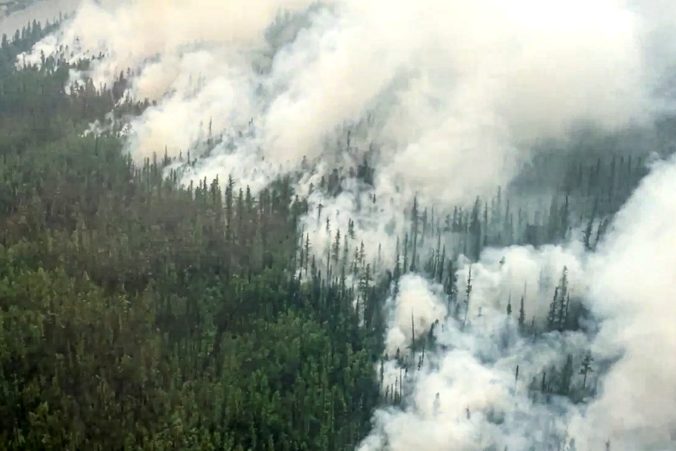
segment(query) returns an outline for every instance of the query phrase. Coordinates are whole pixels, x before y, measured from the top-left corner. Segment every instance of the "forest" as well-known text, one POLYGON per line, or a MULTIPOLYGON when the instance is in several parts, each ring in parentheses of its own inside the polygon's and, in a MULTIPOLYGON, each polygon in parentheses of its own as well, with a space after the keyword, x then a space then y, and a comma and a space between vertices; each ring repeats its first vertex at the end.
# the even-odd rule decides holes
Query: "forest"
MULTIPOLYGON (((81 136, 89 121, 113 109, 115 90, 97 91, 88 86, 67 95, 64 91, 66 65, 50 60, 41 68, 14 69, 14 58, 45 32, 35 23, 12 40, 3 39, 0 94, 2 139, 1 237, 1 416, 0 442, 8 449, 342 449, 354 444, 368 429, 369 413, 379 398, 371 364, 377 349, 373 333, 358 326, 346 287, 324 285, 318 272, 313 283, 301 283, 296 276, 296 220, 305 207, 301 199, 290 204, 290 181, 280 180, 255 197, 231 181, 210 180, 186 188, 162 174, 167 162, 161 158, 136 167, 122 152, 119 138, 81 136)), ((122 108, 143 108, 135 103, 122 108)))
MULTIPOLYGON (((441 365, 443 354, 452 350, 444 331, 479 337, 482 319, 494 306, 501 317, 496 347, 545 346, 561 337, 593 336, 597 331, 594 314, 573 280, 578 274, 562 263, 550 269, 556 278, 528 286, 487 302, 483 286, 487 251, 520 247, 535 252, 575 241, 590 255, 602 246, 618 212, 649 173, 650 154, 642 149, 590 152, 579 147, 559 159, 546 156, 530 160, 512 181, 469 196, 473 201, 443 207, 417 195, 399 207, 405 220, 390 236, 392 243, 371 240, 363 218, 337 219, 323 202, 359 192, 360 211, 378 211, 388 207, 375 193, 379 164, 376 152, 367 152, 314 176, 308 188, 308 168, 279 174, 262 188, 249 186, 236 173, 190 179, 209 152, 198 151, 227 144, 228 137, 209 131, 198 144, 177 154, 162 148, 140 159, 130 154, 123 126, 157 104, 128 94, 134 71, 123 69, 108 86, 86 77, 74 84, 72 72, 86 73, 102 55, 74 61, 58 53, 40 55, 39 61, 25 58, 34 46, 61 25, 32 22, 12 36, 3 36, 0 51, 0 450, 351 450, 364 445, 374 428, 374 413, 406 410, 419 379, 441 365), (445 314, 427 320, 416 310, 400 312, 392 303, 404 298, 417 277, 431 285, 445 314), (392 342, 393 315, 403 314, 404 340, 392 342), (91 124, 115 124, 100 132, 91 124)), ((548 412, 567 406, 584 406, 599 394, 601 377, 614 362, 585 345, 567 347, 543 366, 519 357, 509 362, 510 380, 522 388, 529 403, 548 412)), ((574 439, 554 427, 527 448, 478 438, 476 448, 452 447, 447 449, 575 449, 574 439)), ((461 418, 470 421, 478 414, 490 425, 511 424, 497 406, 477 413, 468 405, 457 405, 461 418)), ((336 144, 348 149, 364 136, 358 123, 348 126, 336 144)), ((667 119, 659 130, 667 136, 673 127, 667 119)), ((614 437, 607 436, 603 445, 610 450, 614 437)), ((434 410, 442 402, 437 390, 434 410)))

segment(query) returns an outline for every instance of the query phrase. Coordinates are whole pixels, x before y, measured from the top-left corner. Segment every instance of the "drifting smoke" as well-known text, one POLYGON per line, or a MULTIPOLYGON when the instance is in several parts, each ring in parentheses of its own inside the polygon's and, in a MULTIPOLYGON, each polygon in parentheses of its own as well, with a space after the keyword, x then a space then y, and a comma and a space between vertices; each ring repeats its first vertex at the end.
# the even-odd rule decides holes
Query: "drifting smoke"
MULTIPOLYGON (((473 267, 472 312, 482 312, 467 331, 454 317, 442 317, 446 302, 434 287, 420 280, 403 278, 387 336, 401 336, 401 330, 412 330, 412 320, 419 334, 429 333, 433 322, 441 319, 440 325, 432 329, 439 349, 427 356, 427 364, 401 384, 408 385, 406 409, 388 408, 377 411, 374 420, 375 431, 359 446, 362 451, 381 449, 402 450, 546 449, 554 444, 573 450, 603 449, 608 444, 615 450, 664 450, 676 447, 676 417, 672 408, 676 393, 676 369, 670 360, 676 341, 673 325, 676 317, 672 304, 676 296, 676 231, 672 219, 676 213, 676 160, 657 164, 616 218, 612 231, 598 253, 585 255, 578 244, 562 247, 489 249, 473 267), (598 333, 593 336, 579 332, 550 332, 536 342, 517 333, 514 316, 504 315, 508 292, 514 292, 515 282, 540 280, 541 293, 552 292, 550 282, 541 282, 557 276, 549 270, 568 267, 573 289, 600 321, 598 333), (572 404, 565 398, 556 398, 545 404, 531 401, 527 379, 542 370, 562 363, 562 355, 582 355, 590 348, 598 361, 614 362, 599 379, 599 397, 588 404, 572 404), (527 375, 524 383, 518 380, 517 365, 522 376, 527 375)), ((384 385, 395 385, 402 368, 394 360, 387 362, 384 385)), ((526 300, 526 309, 542 322, 546 317, 546 309, 526 300)), ((410 334, 403 340, 397 346, 410 346, 410 334)), ((533 300, 548 299, 535 292, 533 300)), ((467 276, 468 268, 458 272, 467 276)))
POLYGON ((174 155, 195 147, 208 133, 235 137, 209 153, 216 160, 202 165, 235 175, 265 159, 271 172, 299 167, 303 159, 341 165, 367 151, 366 141, 377 149, 377 191, 389 196, 394 191, 417 192, 431 200, 460 201, 507 181, 538 140, 562 136, 580 120, 615 128, 646 117, 648 93, 641 49, 640 21, 617 1, 536 2, 529 0, 506 3, 494 0, 405 2, 340 0, 320 2, 297 0, 249 2, 183 1, 168 3, 141 1, 84 1, 74 18, 59 35, 48 37, 39 49, 61 50, 71 60, 100 55, 89 74, 97 85, 112 84, 121 71, 134 71, 129 95, 158 102, 133 122, 129 150, 138 159, 168 150, 174 155), (345 152, 338 133, 347 125, 359 125, 353 153, 345 152), (236 158, 219 159, 226 152, 236 158))
POLYGON ((669 162, 657 164, 652 173, 641 185, 618 216, 611 234, 598 255, 594 256, 590 270, 590 306, 602 321, 599 334, 594 344, 598 351, 622 356, 603 380, 601 395, 576 422, 574 431, 588 440, 586 449, 597 447, 601 437, 611 438, 613 449, 629 450, 640 449, 673 449, 676 445, 676 414, 672 408, 676 395, 676 368, 671 357, 676 349, 676 332, 673 325, 676 320, 676 311, 673 304, 676 297, 676 228, 673 220, 676 210, 676 159, 669 162))
MULTIPOLYGON (((644 42, 653 30, 620 0, 518 1, 506 3, 498 0, 401 2, 381 0, 267 0, 254 2, 208 0, 167 2, 147 0, 99 1, 84 0, 73 19, 58 33, 45 39, 20 61, 39 63, 42 54, 59 54, 72 61, 94 57, 88 73, 97 86, 112 85, 121 72, 129 71, 128 96, 155 102, 141 116, 132 119, 128 132, 128 151, 139 161, 156 154, 202 156, 195 163, 181 168, 185 181, 227 175, 256 192, 276 177, 305 165, 316 172, 298 188, 304 195, 334 168, 353 167, 365 158, 377 169, 369 196, 352 180, 341 188, 351 191, 338 199, 315 193, 309 200, 313 212, 322 206, 323 215, 308 217, 304 228, 318 251, 330 247, 332 231, 346 230, 349 219, 354 221, 360 240, 382 244, 382 259, 394 258, 394 235, 401 235, 405 218, 403 208, 416 195, 425 203, 437 203, 442 207, 470 201, 508 182, 544 139, 561 139, 581 122, 613 130, 651 118, 653 72, 646 71, 644 42), (378 199, 378 212, 362 210, 370 196, 378 199), (327 217, 333 225, 327 233, 324 226, 327 217)), ((74 82, 84 75, 73 71, 74 82)))
POLYGON ((392 304, 392 314, 389 322, 392 326, 388 332, 385 343, 386 351, 393 356, 397 350, 405 350, 410 346, 415 330, 422 331, 429 331, 435 323, 445 318, 447 314, 446 304, 438 302, 442 291, 440 286, 430 287, 424 278, 416 275, 406 275, 399 282, 400 291, 397 297, 388 304, 392 304))
MULTIPOLYGON (((675 369, 669 360, 674 351, 674 297, 676 234, 672 219, 676 213, 676 161, 658 164, 620 213, 600 253, 586 257, 574 243, 571 248, 546 247, 539 251, 518 247, 484 252, 481 261, 473 266, 472 312, 483 312, 468 331, 453 317, 444 317, 445 301, 436 289, 417 277, 407 276, 401 280, 388 335, 402 336, 399 347, 410 346, 410 333, 405 341, 401 330, 412 330, 412 321, 419 334, 429 333, 430 325, 441 318, 441 324, 433 330, 440 350, 427 356, 427 362, 419 372, 410 376, 406 409, 387 408, 375 413, 375 430, 362 444, 360 450, 383 449, 467 450, 478 449, 546 449, 554 439, 574 450, 602 449, 608 440, 616 450, 673 449, 676 420, 672 407, 676 398, 675 369), (579 332, 552 332, 534 343, 518 334, 513 317, 503 314, 508 298, 505 292, 515 290, 514 282, 542 280, 542 271, 563 266, 570 268, 571 281, 584 282, 577 288, 588 306, 601 320, 599 333, 592 339, 579 332), (601 379, 600 397, 587 406, 573 405, 562 398, 546 404, 532 403, 525 383, 514 376, 517 365, 522 375, 530 375, 560 362, 566 354, 582 355, 590 347, 598 359, 619 359, 601 379), (666 347, 660 352, 651 351, 658 342, 666 347)), ((402 369, 392 360, 386 366, 390 386, 402 369)), ((526 309, 544 320, 544 309, 526 301, 526 309)), ((543 293, 551 292, 540 283, 543 293)), ((544 299, 536 293, 531 298, 544 299)))
MULTIPOLYGON (((528 321, 535 319, 541 321, 546 319, 551 295, 559 282, 562 268, 567 268, 571 291, 583 293, 583 250, 577 243, 565 249, 559 246, 545 246, 537 251, 532 247, 513 246, 505 249, 487 249, 479 262, 471 265, 472 276, 471 311, 475 313, 502 315, 510 302, 513 307, 515 319, 523 297, 523 310, 528 313, 528 321)), ((398 348, 404 353, 411 344, 413 319, 413 329, 423 332, 428 332, 436 321, 445 320, 449 313, 441 286, 431 286, 422 276, 407 274, 398 282, 398 292, 396 298, 388 300, 386 307, 391 313, 390 326, 386 340, 386 352, 393 356, 398 348)), ((457 273, 460 289, 469 277, 470 264, 466 260, 463 266, 457 273)))
MULTIPOLYGON (((414 449, 431 450, 532 449, 545 449, 557 440, 565 441, 568 420, 575 408, 567 399, 556 397, 546 404, 532 401, 529 384, 535 376, 540 383, 540 371, 561 363, 562 356, 579 354, 590 347, 589 337, 581 332, 550 332, 536 341, 519 333, 517 321, 520 295, 524 297, 524 308, 540 322, 547 317, 539 303, 548 299, 563 266, 569 266, 573 289, 583 292, 583 287, 577 285, 582 276, 583 256, 577 245, 570 249, 548 246, 539 251, 529 247, 511 247, 500 251, 488 250, 479 263, 473 265, 471 304, 467 321, 445 314, 448 301, 438 288, 418 276, 404 276, 400 281, 386 340, 388 355, 393 356, 410 346, 412 333, 420 335, 432 334, 436 343, 435 349, 416 362, 404 371, 395 359, 384 363, 383 387, 401 387, 405 395, 405 409, 391 407, 377 411, 374 418, 374 432, 358 447, 362 451, 385 449, 394 451, 414 449), (515 294, 511 299, 514 309, 512 315, 505 315, 511 292, 515 294), (522 291, 525 283, 532 285, 530 296, 522 291)), ((468 277, 468 264, 458 272, 468 277)))
MULTIPOLYGON (((123 71, 129 79, 127 96, 154 102, 128 125, 128 151, 138 160, 167 151, 171 157, 190 152, 199 159, 188 166, 175 162, 187 179, 231 175, 257 192, 279 175, 305 168, 296 192, 309 196, 310 212, 299 224, 319 256, 329 250, 336 232, 354 228, 358 240, 383 246, 369 258, 394 261, 396 239, 408 229, 406 206, 415 197, 443 208, 470 200, 508 182, 544 139, 562 139, 581 122, 612 130, 649 120, 665 104, 653 96, 669 66, 664 60, 675 52, 658 38, 668 35, 674 22, 673 7, 655 2, 634 9, 621 0, 513 1, 428 0, 423 2, 343 0, 179 1, 83 1, 75 16, 58 33, 46 38, 20 61, 39 63, 41 54, 57 54, 72 61, 94 57, 87 74, 98 86, 111 85, 123 71), (344 181, 339 194, 332 196, 314 189, 335 168, 356 166, 366 157, 376 170, 371 185, 352 177, 344 181)), ((472 267, 473 286, 466 320, 454 316, 442 287, 414 274, 404 275, 386 305, 389 323, 384 339, 388 360, 383 363, 382 386, 399 388, 404 404, 376 411, 373 432, 359 448, 402 450, 544 449, 555 442, 580 450, 601 449, 609 438, 614 450, 674 448, 676 371, 669 359, 676 349, 674 323, 676 233, 671 218, 676 217, 676 162, 658 165, 624 208, 598 253, 590 256, 575 242, 563 246, 489 248, 472 267), (545 401, 534 399, 528 384, 545 369, 562 365, 568 354, 578 358, 590 348, 600 366, 589 382, 597 385, 598 399, 575 404, 561 395, 545 401), (578 332, 551 331, 535 340, 519 332, 517 317, 522 297, 528 323, 545 324, 551 296, 566 266, 571 297, 600 322, 578 332), (409 358, 414 334, 429 334, 436 342, 416 371, 405 372, 394 354, 409 358), (662 355, 654 352, 657 343, 666 347, 662 355)), ((461 256, 457 273, 460 291, 469 277, 470 263, 461 256)), ((84 75, 73 71, 73 82, 84 75)))
MULTIPOLYGON (((570 280, 569 289, 573 296, 582 294, 585 289, 583 276, 584 270, 583 264, 584 254, 582 246, 578 243, 572 243, 566 249, 559 246, 545 246, 537 250, 532 247, 514 246, 502 249, 487 249, 479 262, 471 266, 473 283, 472 295, 473 303, 498 311, 504 312, 510 300, 515 314, 520 305, 520 298, 524 298, 524 311, 529 313, 528 320, 543 320, 547 315, 551 296, 561 277, 562 268, 566 268, 570 280)), ((460 282, 468 279, 469 265, 458 272, 460 282)))

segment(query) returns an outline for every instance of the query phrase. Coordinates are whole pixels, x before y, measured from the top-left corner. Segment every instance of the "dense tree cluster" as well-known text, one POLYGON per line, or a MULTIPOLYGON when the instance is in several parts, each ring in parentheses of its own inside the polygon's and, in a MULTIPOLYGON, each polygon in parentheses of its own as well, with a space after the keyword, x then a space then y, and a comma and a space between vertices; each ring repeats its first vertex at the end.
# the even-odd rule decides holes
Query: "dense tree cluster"
POLYGON ((373 375, 373 339, 363 332, 351 306, 351 287, 327 285, 316 266, 306 270, 311 283, 301 284, 296 271, 297 218, 306 207, 302 198, 293 202, 290 180, 280 180, 256 196, 233 181, 212 180, 181 187, 166 158, 133 165, 116 136, 83 136, 86 125, 114 108, 130 108, 117 102, 115 89, 96 89, 89 83, 66 92, 68 66, 58 61, 16 68, 15 59, 39 33, 38 25, 13 40, 3 40, 0 81, 0 444, 9 449, 350 449, 368 430, 370 413, 378 399, 378 388, 373 375))

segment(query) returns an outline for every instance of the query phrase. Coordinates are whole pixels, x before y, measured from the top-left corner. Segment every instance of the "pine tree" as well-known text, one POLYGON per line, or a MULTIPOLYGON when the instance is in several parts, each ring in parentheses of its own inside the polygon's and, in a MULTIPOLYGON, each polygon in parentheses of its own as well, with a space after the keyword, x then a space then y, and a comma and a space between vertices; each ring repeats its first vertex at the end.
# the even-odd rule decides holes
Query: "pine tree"
POLYGON ((525 324, 525 308, 524 304, 526 293, 526 286, 524 283, 524 291, 521 297, 520 302, 520 306, 518 320, 519 330, 523 331, 525 324))
POLYGON ((412 226, 411 230, 412 238, 412 247, 411 264, 409 270, 414 273, 416 270, 417 244, 418 246, 418 224, 419 220, 418 215, 418 210, 417 197, 414 197, 414 201, 413 206, 411 213, 411 218, 412 226))
POLYGON ((582 388, 583 392, 586 388, 587 378, 589 373, 593 372, 592 366, 593 360, 591 353, 588 352, 583 359, 581 364, 580 373, 583 377, 583 381, 582 388))
POLYGON ((573 362, 572 355, 568 354, 566 360, 566 361, 561 373, 559 392, 562 395, 569 395, 570 391, 573 373, 573 362))
POLYGON ((335 236, 332 252, 333 256, 333 260, 335 264, 337 264, 339 260, 340 256, 341 246, 341 237, 340 230, 337 230, 335 236))
POLYGON ((462 325, 463 330, 467 323, 468 316, 470 308, 470 301, 472 289, 472 265, 470 264, 468 272, 468 276, 466 285, 465 298, 465 313, 462 325))

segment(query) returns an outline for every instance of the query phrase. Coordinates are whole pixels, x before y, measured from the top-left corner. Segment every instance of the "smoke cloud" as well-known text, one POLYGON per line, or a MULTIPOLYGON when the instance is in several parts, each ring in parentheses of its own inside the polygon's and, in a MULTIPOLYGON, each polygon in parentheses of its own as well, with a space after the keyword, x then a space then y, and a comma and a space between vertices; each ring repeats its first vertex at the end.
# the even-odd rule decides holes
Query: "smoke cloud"
MULTIPOLYGON (((304 225, 316 252, 321 253, 331 245, 331 235, 354 220, 359 241, 381 243, 383 259, 394 258, 394 235, 401 235, 406 220, 403 208, 416 196, 424 203, 443 206, 469 202, 507 183, 546 139, 565 139, 567 132, 583 123, 611 130, 650 120, 655 110, 654 91, 663 67, 646 70, 655 53, 646 44, 659 28, 650 8, 634 9, 621 0, 517 1, 506 4, 498 0, 399 2, 380 0, 294 0, 249 2, 209 0, 166 2, 148 0, 98 1, 84 0, 71 21, 56 35, 48 37, 20 61, 39 63, 41 54, 59 54, 72 61, 94 57, 88 73, 97 86, 111 85, 123 71, 129 77, 128 94, 131 98, 151 100, 154 104, 127 126, 127 149, 137 161, 166 151, 171 157, 190 152, 199 162, 181 169, 185 182, 220 175, 223 181, 231 174, 237 182, 258 191, 271 179, 305 165, 316 173, 298 191, 307 193, 335 168, 354 167, 366 158, 376 170, 371 188, 348 180, 342 188, 350 192, 338 199, 317 192, 311 200, 313 212, 304 225), (378 199, 378 211, 364 210, 365 189, 378 199), (324 228, 327 217, 334 226, 328 234, 324 228), (316 219, 315 207, 324 207, 316 219)), ((374 246, 368 247, 369 261, 376 258, 374 246)), ((84 74, 73 72, 74 82, 84 74)))
MULTIPOLYGON (((452 316, 444 317, 433 329, 437 349, 426 354, 422 363, 418 360, 404 369, 395 359, 384 364, 384 385, 389 389, 401 383, 404 393, 404 408, 391 407, 378 410, 374 418, 374 430, 358 449, 362 451, 385 449, 395 451, 412 449, 441 450, 528 449, 545 449, 560 440, 565 441, 568 418, 574 408, 566 399, 555 397, 548 403, 539 403, 531 399, 529 385, 533 376, 539 380, 541 370, 560 363, 562 357, 589 347, 588 336, 579 332, 552 332, 535 341, 519 334, 515 318, 506 315, 503 308, 492 308, 501 299, 486 294, 497 287, 507 288, 510 283, 500 284, 497 280, 505 270, 492 271, 486 269, 474 281, 480 295, 472 300, 471 321, 465 324, 452 316)), ((427 307, 414 317, 417 334, 429 334, 429 318, 438 318, 430 304, 444 312, 446 303, 432 285, 427 285, 416 279, 402 278, 396 308, 387 336, 387 344, 391 335, 399 336, 401 330, 411 330, 411 318, 401 318, 398 312, 427 307)), ((541 255, 532 255, 531 263, 552 257, 550 248, 541 255)), ((484 256, 485 263, 489 263, 490 257, 484 256)))
MULTIPOLYGON (((562 136, 575 124, 584 120, 612 129, 646 117, 649 96, 643 64, 641 20, 619 1, 538 2, 522 0, 507 5, 497 0, 404 2, 340 0, 319 2, 292 0, 249 3, 206 0, 165 3, 148 0, 83 2, 73 19, 52 43, 54 52, 67 47, 66 56, 72 60, 102 54, 89 74, 98 85, 111 84, 121 71, 133 70, 130 96, 158 102, 133 122, 129 150, 137 159, 168 150, 173 154, 195 147, 211 130, 212 136, 242 132, 255 117, 251 133, 228 146, 217 146, 209 155, 232 153, 241 156, 256 152, 276 170, 297 168, 304 159, 344 164, 344 147, 335 143, 343 126, 361 124, 361 135, 355 134, 353 156, 365 153, 368 143, 378 149, 378 189, 387 194, 391 186, 435 200, 459 202, 508 180, 538 140, 562 136)), ((247 164, 219 167, 222 172, 235 174, 247 164)), ((216 158, 211 167, 225 162, 216 158)))
MULTIPOLYGON (((382 449, 399 450, 545 449, 554 445, 569 450, 603 449, 607 445, 616 451, 672 449, 676 444, 676 419, 672 407, 676 394, 676 369, 670 359, 676 342, 673 325, 676 318, 672 304, 676 294, 673 282, 676 278, 676 233, 672 219, 676 213, 676 160, 657 163, 614 221, 612 230, 597 253, 585 254, 577 242, 561 247, 488 249, 474 266, 469 328, 448 315, 433 332, 438 345, 423 367, 404 378, 405 408, 390 407, 379 410, 374 417, 374 432, 359 446, 362 451, 382 449), (516 332, 515 315, 506 315, 507 293, 515 291, 522 280, 538 288, 525 300, 526 309, 538 321, 545 322, 551 293, 561 267, 569 268, 570 287, 599 322, 585 332, 550 332, 534 341, 516 332), (543 402, 530 395, 528 381, 549 368, 562 365, 566 355, 571 354, 577 371, 581 356, 590 350, 599 364, 598 397, 576 405, 559 396, 543 402), (515 374, 517 365, 523 381, 515 374)), ((421 313, 445 309, 444 297, 424 282, 402 279, 395 311, 412 311, 421 305, 421 313)), ((392 335, 400 337, 407 321, 397 314, 391 318, 387 339, 392 335)), ((395 360, 388 362, 386 383, 392 385, 403 368, 395 360)), ((459 276, 468 277, 468 266, 458 270, 459 276)), ((419 327, 428 322, 415 322, 419 334, 429 332, 419 327)))
POLYGON ((673 219, 676 212, 676 159, 668 162, 657 163, 652 173, 640 186, 618 216, 611 234, 598 255, 593 258, 590 271, 593 277, 590 294, 590 304, 598 317, 603 319, 595 345, 599 352, 615 353, 620 358, 603 380, 601 395, 574 424, 590 450, 605 438, 610 440, 614 449, 626 450, 639 449, 670 449, 676 446, 676 415, 671 407, 676 396, 676 368, 670 357, 676 349, 676 333, 673 327, 676 316, 672 301, 676 298, 676 229, 673 219))

